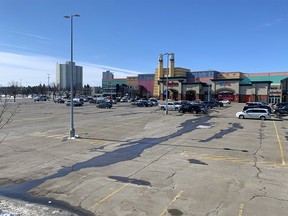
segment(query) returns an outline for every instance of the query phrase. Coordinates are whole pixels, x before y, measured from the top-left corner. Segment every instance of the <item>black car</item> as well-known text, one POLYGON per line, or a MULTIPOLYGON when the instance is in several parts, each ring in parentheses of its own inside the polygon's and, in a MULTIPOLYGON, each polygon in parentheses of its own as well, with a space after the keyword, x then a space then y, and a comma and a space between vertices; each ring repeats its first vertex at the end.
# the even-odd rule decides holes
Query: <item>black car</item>
POLYGON ((34 98, 34 102, 39 101, 46 101, 48 99, 47 96, 43 96, 41 95, 42 96, 37 96, 34 98))
POLYGON ((53 101, 56 103, 65 103, 65 100, 61 98, 59 98, 53 101))
POLYGON ((223 107, 224 106, 223 102, 219 101, 214 99, 214 100, 211 101, 214 102, 215 106, 218 107, 223 107))
POLYGON ((143 100, 141 99, 133 102, 131 102, 131 104, 136 106, 139 107, 144 107, 153 106, 152 102, 150 103, 149 104, 147 100, 143 100))
POLYGON ((201 107, 199 105, 186 103, 184 104, 183 104, 179 107, 178 111, 181 113, 189 112, 192 113, 198 113, 202 112, 201 107))
POLYGON ((285 106, 281 107, 283 108, 277 108, 274 110, 274 114, 277 116, 286 115, 288 115, 288 105, 285 106))
POLYGON ((109 109, 113 107, 111 106, 113 106, 111 102, 102 101, 96 105, 96 107, 101 108, 108 108, 109 109))
POLYGON ((279 102, 281 103, 276 103, 275 105, 275 109, 277 109, 278 107, 278 109, 283 107, 288 106, 288 102, 279 102))
MULTIPOLYGON (((216 102, 212 101, 203 101, 203 105, 204 103, 207 107, 208 108, 210 109, 218 106, 216 102)), ((223 102, 222 105, 223 107, 223 102)))

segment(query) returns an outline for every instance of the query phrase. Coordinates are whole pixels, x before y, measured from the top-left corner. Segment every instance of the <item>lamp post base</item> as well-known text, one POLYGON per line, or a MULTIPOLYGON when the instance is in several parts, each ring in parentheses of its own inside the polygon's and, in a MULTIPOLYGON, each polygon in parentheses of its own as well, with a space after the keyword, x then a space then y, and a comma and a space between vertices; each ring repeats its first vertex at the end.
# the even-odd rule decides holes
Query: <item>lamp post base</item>
POLYGON ((73 128, 74 129, 70 129, 69 133, 69 137, 70 139, 75 138, 75 129, 73 128))

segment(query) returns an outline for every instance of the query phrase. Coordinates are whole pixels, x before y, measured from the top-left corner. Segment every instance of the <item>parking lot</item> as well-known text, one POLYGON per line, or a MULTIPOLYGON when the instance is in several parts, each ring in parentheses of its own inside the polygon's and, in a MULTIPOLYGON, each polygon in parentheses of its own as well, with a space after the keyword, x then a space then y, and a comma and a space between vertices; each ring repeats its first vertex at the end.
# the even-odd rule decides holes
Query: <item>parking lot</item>
POLYGON ((74 215, 139 215, 156 216, 172 215, 211 216, 215 215, 232 216, 251 215, 255 216, 288 215, 288 175, 286 162, 287 154, 288 118, 281 119, 274 117, 270 120, 257 120, 239 119, 234 116, 236 112, 242 110, 244 105, 238 103, 211 109, 208 114, 184 114, 174 111, 169 111, 167 116, 159 107, 133 107, 126 103, 118 103, 110 109, 98 109, 93 103, 74 108, 74 120, 77 139, 68 139, 70 114, 70 108, 64 105, 48 101, 44 102, 23 102, 12 123, 0 130, 0 137, 5 140, 0 144, 0 195, 70 210, 74 215))

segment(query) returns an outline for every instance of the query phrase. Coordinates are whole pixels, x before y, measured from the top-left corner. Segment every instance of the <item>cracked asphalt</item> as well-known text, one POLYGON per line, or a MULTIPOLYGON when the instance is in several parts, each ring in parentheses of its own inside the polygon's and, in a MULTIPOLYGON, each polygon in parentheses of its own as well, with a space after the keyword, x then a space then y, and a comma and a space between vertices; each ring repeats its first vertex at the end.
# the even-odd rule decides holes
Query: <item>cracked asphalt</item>
MULTIPOLYGON (((150 215, 183 215, 200 216, 229 215, 241 216, 286 215, 288 211, 287 144, 287 118, 278 119, 274 117, 268 121, 237 119, 234 114, 243 108, 244 104, 235 104, 210 110, 208 115, 181 114, 175 111, 170 111, 167 116, 158 107, 136 108, 126 103, 117 104, 111 109, 97 109, 94 105, 88 104, 74 109, 74 117, 77 139, 68 139, 70 110, 66 105, 49 102, 22 102, 20 109, 12 123, 0 131, 0 138, 7 137, 0 143, 0 192, 2 205, 0 211, 13 210, 13 200, 23 206, 28 205, 37 212, 41 206, 41 215, 107 215, 150 215)), ((21 215, 33 215, 23 211, 21 215)))

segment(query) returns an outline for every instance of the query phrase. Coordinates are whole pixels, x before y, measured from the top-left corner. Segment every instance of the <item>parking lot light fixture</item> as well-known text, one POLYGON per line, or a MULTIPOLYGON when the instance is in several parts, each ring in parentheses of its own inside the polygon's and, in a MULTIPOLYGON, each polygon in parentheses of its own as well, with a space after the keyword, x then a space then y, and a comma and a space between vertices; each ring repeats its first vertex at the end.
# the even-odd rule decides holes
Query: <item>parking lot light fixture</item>
POLYGON ((70 98, 71 102, 70 107, 70 126, 69 137, 70 139, 74 139, 75 137, 74 120, 74 104, 73 97, 74 93, 73 88, 73 52, 73 17, 80 17, 80 15, 78 14, 73 14, 69 16, 64 16, 64 18, 69 19, 70 19, 71 37, 71 51, 70 72, 70 98))
POLYGON ((175 55, 172 53, 166 53, 162 55, 166 55, 167 57, 167 62, 166 77, 166 93, 165 97, 166 95, 165 99, 166 103, 165 115, 168 115, 168 90, 169 78, 168 80, 169 72, 169 58, 171 55, 175 55))

